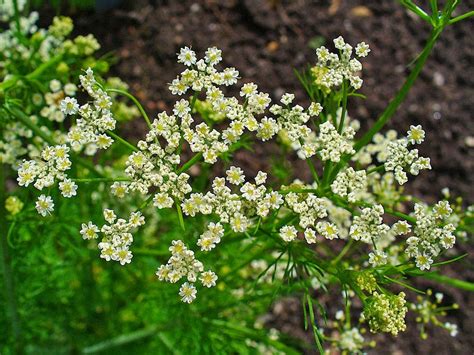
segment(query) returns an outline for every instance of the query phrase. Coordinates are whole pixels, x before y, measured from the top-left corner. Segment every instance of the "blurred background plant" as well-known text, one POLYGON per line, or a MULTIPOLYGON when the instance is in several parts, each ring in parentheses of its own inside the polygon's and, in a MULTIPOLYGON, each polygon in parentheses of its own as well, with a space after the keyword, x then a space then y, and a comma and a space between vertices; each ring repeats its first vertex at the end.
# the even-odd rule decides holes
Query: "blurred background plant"
MULTIPOLYGON (((34 14, 25 20, 12 13, 10 29, 1 34, 6 43, 2 52, 2 73, 1 94, 2 106, 7 112, 2 114, 2 145, 3 178, 6 188, 2 193, 2 221, 3 276, 5 281, 5 297, 0 299, 2 312, 0 322, 9 327, 0 337, 3 353, 25 352, 32 353, 110 352, 165 353, 183 352, 206 353, 298 352, 311 350, 315 347, 268 328, 267 311, 281 296, 298 294, 303 299, 304 321, 314 333, 316 341, 325 340, 346 352, 372 345, 350 326, 350 316, 339 316, 339 323, 327 326, 336 336, 321 334, 326 314, 312 290, 321 288, 334 282, 313 278, 311 286, 301 295, 301 285, 287 283, 292 269, 297 267, 307 251, 298 244, 291 253, 279 239, 264 240, 241 238, 227 240, 219 245, 219 252, 210 254, 205 259, 219 275, 219 285, 190 306, 182 303, 176 296, 179 286, 157 282, 153 275, 158 262, 165 263, 169 255, 167 248, 171 241, 177 239, 194 240, 205 227, 205 218, 186 219, 186 233, 176 227, 180 222, 174 211, 161 211, 159 215, 151 213, 152 219, 135 236, 133 269, 102 263, 92 242, 87 250, 78 235, 78 226, 86 220, 102 220, 102 205, 127 212, 106 190, 106 185, 81 185, 81 195, 73 200, 57 199, 58 191, 51 194, 59 202, 47 223, 40 223, 40 218, 30 203, 38 194, 31 189, 16 190, 12 181, 19 160, 26 157, 35 158, 49 136, 60 142, 64 139, 59 131, 68 127, 58 109, 61 98, 75 94, 70 84, 77 86, 77 78, 83 69, 91 66, 99 75, 105 75, 113 58, 109 56, 96 60, 97 41, 90 37, 77 37, 69 42, 65 39, 73 28, 68 19, 58 18, 46 32, 36 28, 34 14), (40 131, 16 128, 18 121, 27 122, 22 113, 40 127, 40 131)), ((137 109, 120 102, 112 109, 122 123, 138 115, 137 109)), ((117 156, 126 157, 126 147, 116 145, 93 162, 99 166, 117 156)), ((291 181, 289 172, 281 161, 272 165, 277 177, 284 183, 291 181)), ((203 189, 213 173, 204 165, 195 184, 203 189)), ((101 173, 113 174, 124 169, 124 158, 116 160, 101 173)), ((447 278, 443 282, 466 289, 472 288, 472 284, 447 278)), ((85 161, 78 169, 77 176, 87 176, 93 168, 85 161)), ((106 80, 104 86, 124 90, 128 87, 116 80, 106 80)), ((204 118, 212 119, 205 104, 198 101, 197 110, 204 118)), ((142 203, 139 196, 127 196, 127 204, 138 206, 142 203)), ((435 16, 424 19, 437 27, 435 16)), ((319 47, 322 39, 316 39, 310 46, 319 47)), ((303 82, 310 96, 312 92, 304 78, 303 82)), ((420 318, 420 323, 428 323, 429 316, 420 318)), ((71 2, 72 7, 86 6, 85 2, 78 4, 71 2)), ((346 305, 350 303, 350 296, 345 295, 346 305)), ((452 326, 437 322, 452 331, 452 326)))

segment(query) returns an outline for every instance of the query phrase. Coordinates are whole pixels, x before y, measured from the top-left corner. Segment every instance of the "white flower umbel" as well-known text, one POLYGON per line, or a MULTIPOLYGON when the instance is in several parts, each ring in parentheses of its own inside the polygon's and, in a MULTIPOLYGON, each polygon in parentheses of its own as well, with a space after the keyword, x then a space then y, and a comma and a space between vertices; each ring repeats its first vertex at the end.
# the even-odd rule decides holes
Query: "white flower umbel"
MULTIPOLYGON (((171 255, 166 265, 162 265, 157 269, 156 274, 160 281, 166 281, 172 283, 176 283, 183 278, 187 280, 181 286, 179 294, 183 302, 190 303, 196 298, 197 291, 194 285, 198 278, 205 287, 212 287, 216 285, 217 275, 211 271, 204 271, 204 267, 202 263, 196 259, 193 251, 188 249, 184 243, 180 240, 173 240, 171 245, 169 248, 171 255)), ((215 228, 220 229, 215 225, 209 226, 209 232, 215 228)))
POLYGON ((393 171, 396 179, 399 184, 402 185, 408 180, 406 172, 408 172, 413 175, 418 175, 419 171, 425 169, 431 169, 430 160, 429 158, 419 157, 417 149, 408 150, 409 144, 418 144, 422 142, 424 138, 424 132, 421 128, 421 126, 411 126, 410 131, 408 131, 408 137, 391 142, 387 146, 387 155, 385 163, 385 167, 386 171, 393 171))
POLYGON ((447 223, 448 219, 452 213, 452 209, 447 201, 440 201, 431 209, 419 203, 415 204, 414 215, 416 219, 416 223, 413 229, 413 235, 407 239, 407 247, 405 251, 409 257, 414 258, 417 266, 422 270, 429 270, 435 258, 440 254, 442 250, 450 249, 454 246, 456 239, 454 233, 456 227, 451 223, 447 223))

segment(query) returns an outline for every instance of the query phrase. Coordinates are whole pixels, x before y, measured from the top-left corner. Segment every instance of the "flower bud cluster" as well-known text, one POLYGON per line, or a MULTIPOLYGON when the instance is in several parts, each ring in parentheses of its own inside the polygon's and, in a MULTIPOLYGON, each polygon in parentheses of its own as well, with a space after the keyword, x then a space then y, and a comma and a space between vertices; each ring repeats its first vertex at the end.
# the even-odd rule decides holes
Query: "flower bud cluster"
POLYGON ((405 316, 408 309, 406 306, 405 293, 401 292, 397 295, 379 294, 378 292, 374 292, 371 296, 366 299, 366 303, 364 308, 363 317, 368 322, 371 332, 378 332, 378 331, 390 333, 396 336, 400 332, 406 330, 405 316))
POLYGON ((351 166, 345 170, 339 173, 334 181, 331 185, 331 190, 336 194, 343 197, 347 197, 349 202, 355 202, 362 199, 367 192, 367 177, 366 170, 361 170, 355 171, 351 166))
POLYGON ((325 161, 339 162, 342 155, 345 154, 351 154, 355 153, 352 142, 355 132, 354 128, 350 126, 344 127, 344 131, 340 134, 331 122, 327 121, 319 126, 320 130, 317 140, 320 151, 319 152, 322 160, 325 161))

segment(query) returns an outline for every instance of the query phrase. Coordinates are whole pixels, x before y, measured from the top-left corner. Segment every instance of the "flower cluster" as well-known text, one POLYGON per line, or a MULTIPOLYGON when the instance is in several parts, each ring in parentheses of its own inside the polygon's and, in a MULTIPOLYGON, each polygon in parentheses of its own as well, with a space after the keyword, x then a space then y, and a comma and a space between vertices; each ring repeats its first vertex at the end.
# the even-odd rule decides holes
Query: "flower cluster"
MULTIPOLYGON (((330 240, 338 238, 338 229, 336 225, 332 223, 322 219, 328 216, 327 208, 328 204, 327 200, 323 198, 318 198, 314 193, 300 194, 291 192, 285 195, 285 206, 299 216, 299 226, 304 229, 304 236, 307 242, 311 244, 316 242, 316 233, 318 233, 325 238, 330 240)), ((280 234, 283 239, 288 242, 296 238, 297 231, 295 227, 291 226, 283 226, 280 230, 280 234)))
MULTIPOLYGON (((168 154, 165 150, 160 147, 159 143, 140 141, 138 145, 140 150, 131 154, 127 159, 125 173, 129 176, 132 181, 125 184, 127 191, 137 191, 143 194, 147 194, 150 188, 155 187, 158 189, 153 200, 155 206, 159 208, 168 208, 172 206, 174 199, 182 200, 192 189, 188 182, 189 178, 188 173, 175 173, 175 166, 179 163, 180 159, 179 155, 175 154, 168 154)), ((154 141, 149 134, 146 140, 154 141)))
MULTIPOLYGON (((339 50, 339 54, 331 53, 324 45, 316 50, 318 62, 313 71, 317 79, 317 84, 328 89, 341 86, 346 79, 350 84, 356 90, 362 86, 363 80, 357 75, 362 69, 362 65, 358 59, 352 57, 353 51, 353 47, 344 41, 343 37, 340 36, 334 40, 335 49, 339 50)), ((356 46, 355 54, 360 58, 366 57, 370 51, 369 47, 366 43, 362 42, 356 46)))
MULTIPOLYGON (((77 79, 75 73, 87 62, 89 66, 98 64, 91 56, 100 47, 97 41, 92 35, 76 37, 70 40, 66 39, 73 30, 72 20, 67 17, 54 17, 49 29, 39 29, 36 24, 39 16, 35 11, 27 17, 19 17, 20 34, 13 20, 10 28, 0 33, 0 76, 3 81, 1 89, 2 96, 13 101, 22 100, 21 109, 31 122, 59 144, 67 143, 66 132, 61 131, 66 114, 76 110, 77 79), (37 90, 39 82, 45 83, 41 90, 37 90), (29 65, 22 65, 26 60, 29 65), (55 79, 49 80, 53 74, 55 79), (32 67, 37 69, 29 72, 32 67), (66 96, 70 97, 63 101, 66 96)), ((0 136, 0 161, 17 169, 23 158, 35 159, 47 145, 43 138, 34 135, 30 127, 26 128, 12 113, 11 117, 1 117, 7 119, 2 125, 0 136)), ((5 19, 13 15, 11 1, 6 1, 0 8, 1 17, 5 19)), ((85 150, 91 154, 96 148, 90 146, 85 150)), ((17 1, 20 12, 25 1, 17 1)), ((74 134, 82 135, 77 128, 74 134)), ((77 150, 75 144, 72 149, 77 150)))
POLYGON ((224 229, 222 225, 218 222, 216 223, 210 222, 207 227, 207 229, 204 233, 200 235, 197 245, 201 248, 202 251, 209 251, 215 248, 216 244, 220 243, 221 239, 224 234, 224 229))
POLYGON ((386 171, 394 171, 395 178, 400 185, 402 185, 408 181, 406 171, 408 171, 413 175, 418 175, 420 170, 427 169, 431 169, 430 160, 429 158, 419 157, 417 149, 408 150, 409 145, 420 144, 424 139, 425 134, 421 127, 422 126, 411 126, 407 137, 389 143, 387 147, 387 153, 386 160, 384 164, 386 171))
POLYGON ((345 330, 341 333, 338 345, 342 350, 346 350, 352 353, 362 349, 365 344, 364 339, 360 332, 358 328, 354 327, 353 328, 345 330))
MULTIPOLYGON (((129 248, 133 241, 132 230, 145 224, 145 217, 139 212, 132 212, 129 217, 128 221, 122 218, 118 218, 113 210, 108 209, 104 209, 103 214, 105 219, 108 224, 103 225, 100 230, 102 237, 101 241, 98 245, 101 252, 100 257, 108 261, 112 260, 118 262, 122 265, 130 263, 133 256, 129 248)), ((85 240, 94 239, 99 238, 99 228, 91 222, 87 223, 88 224, 83 223, 80 233, 85 240)))
POLYGON ((179 293, 183 302, 190 303, 196 298, 197 291, 194 283, 199 279, 202 285, 209 288, 216 285, 217 275, 212 271, 204 271, 203 263, 196 259, 193 251, 188 249, 182 241, 175 239, 169 249, 172 254, 166 265, 161 265, 155 273, 162 282, 164 280, 171 283, 175 283, 186 277, 187 281, 182 284, 180 288, 179 293))
POLYGON ((368 322, 371 332, 378 332, 378 331, 390 333, 395 336, 400 332, 406 330, 405 317, 408 310, 406 306, 405 293, 401 292, 397 295, 393 295, 379 294, 378 292, 374 292, 371 296, 367 298, 363 314, 363 318, 368 322))
MULTIPOLYGON (((41 110, 40 113, 41 116, 47 118, 51 121, 59 122, 63 122, 65 118, 65 113, 63 109, 63 100, 66 94, 67 95, 72 97, 76 95, 77 90, 77 86, 72 83, 68 83, 63 85, 59 80, 55 79, 50 82, 49 88, 52 90, 44 95, 45 105, 41 110)), ((34 97, 32 98, 38 100, 38 103, 41 104, 41 97, 36 98, 34 97)), ((75 102, 75 99, 69 99, 74 102, 75 102)))
POLYGON ((229 224, 231 228, 234 232, 244 232, 250 227, 253 222, 254 217, 266 217, 270 211, 278 209, 283 204, 283 198, 278 192, 274 191, 267 192, 267 188, 263 185, 266 180, 266 174, 262 172, 258 173, 255 179, 255 183, 245 182, 245 178, 241 169, 236 167, 231 167, 227 172, 227 178, 216 177, 212 184, 212 190, 203 195, 202 193, 192 193, 189 198, 185 199, 181 206, 184 214, 191 216, 198 214, 196 213, 207 214, 215 213, 219 218, 221 223, 229 224), (234 192, 230 187, 226 186, 226 179, 230 185, 234 185, 234 192))
POLYGON ((394 130, 388 130, 384 135, 380 133, 376 133, 372 138, 372 142, 366 145, 353 156, 353 160, 356 161, 365 166, 372 164, 374 161, 373 157, 375 157, 375 160, 379 162, 383 162, 387 161, 387 157, 388 151, 387 149, 389 144, 397 140, 397 132, 394 130))
POLYGON ((366 243, 375 243, 375 241, 390 230, 389 226, 383 223, 383 218, 384 210, 381 205, 376 205, 362 209, 360 216, 354 216, 353 223, 350 229, 350 237, 356 240, 360 240, 366 243))
POLYGON ((80 80, 81 86, 94 101, 80 106, 75 98, 67 97, 61 102, 61 111, 66 115, 73 115, 78 114, 80 118, 76 120, 75 125, 72 126, 68 132, 67 141, 75 151, 79 151, 85 146, 87 146, 86 153, 92 156, 99 149, 107 149, 113 143, 113 139, 106 132, 115 129, 116 121, 113 116, 111 111, 112 101, 109 95, 98 84, 91 69, 89 67, 85 72, 85 74, 80 76, 80 80))
POLYGON ((421 204, 415 204, 414 215, 416 218, 416 223, 413 229, 413 235, 407 239, 407 245, 406 252, 409 257, 415 258, 416 264, 421 270, 429 270, 434 258, 439 255, 442 250, 450 249, 454 246, 456 239, 453 233, 456 228, 452 223, 446 223, 446 220, 451 216, 452 210, 448 201, 440 201, 434 206, 432 210, 421 204))
POLYGON ((215 67, 222 59, 220 50, 214 47, 207 50, 204 59, 197 60, 195 52, 185 46, 178 55, 178 61, 189 67, 169 85, 172 94, 183 95, 190 89, 194 91, 192 102, 196 101, 198 93, 205 91, 206 101, 212 108, 215 114, 227 118, 231 121, 228 127, 221 132, 215 129, 208 123, 202 122, 192 127, 193 119, 191 115, 191 106, 187 100, 181 100, 176 102, 173 112, 180 121, 179 129, 182 130, 182 136, 189 144, 192 151, 202 153, 205 161, 212 164, 216 162, 219 154, 226 152, 233 143, 237 142, 246 129, 250 131, 267 131, 260 136, 267 137, 270 130, 273 134, 273 129, 264 129, 268 126, 265 122, 260 127, 255 116, 264 112, 271 101, 268 94, 258 92, 256 84, 247 84, 243 86, 240 94, 246 101, 242 105, 235 97, 226 98, 219 86, 230 86, 237 83, 239 72, 234 68, 226 68, 222 71, 218 71, 215 67))
POLYGON ((355 202, 362 199, 367 189, 367 175, 365 170, 361 170, 355 171, 351 166, 349 168, 339 173, 334 181, 331 185, 331 190, 336 194, 343 197, 347 197, 349 202, 355 202))
MULTIPOLYGON (((72 164, 69 155, 69 148, 65 145, 59 145, 55 146, 47 146, 43 149, 39 158, 35 160, 23 161, 18 170, 18 176, 17 181, 20 186, 27 186, 31 184, 39 190, 51 187, 58 180, 61 193, 64 197, 69 198, 76 195, 77 185, 71 179, 67 178, 66 171, 70 169, 72 164)), ((36 206, 39 213, 44 217, 53 210, 53 205, 50 197, 46 198, 43 194, 38 201, 36 206)))
POLYGON ((323 161, 329 160, 333 162, 339 162, 342 155, 345 154, 352 154, 355 152, 352 146, 352 140, 355 134, 355 130, 350 126, 344 127, 344 130, 341 135, 336 129, 331 122, 328 121, 320 125, 320 133, 318 139, 319 144, 321 148, 320 154, 323 161))

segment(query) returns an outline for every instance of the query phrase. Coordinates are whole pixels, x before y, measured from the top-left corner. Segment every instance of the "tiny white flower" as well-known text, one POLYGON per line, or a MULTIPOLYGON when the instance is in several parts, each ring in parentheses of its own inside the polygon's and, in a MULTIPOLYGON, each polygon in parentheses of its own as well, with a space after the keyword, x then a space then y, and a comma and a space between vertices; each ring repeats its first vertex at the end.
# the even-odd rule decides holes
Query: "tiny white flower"
POLYGON ((243 174, 243 170, 239 167, 231 166, 226 172, 228 182, 235 185, 239 185, 244 182, 245 178, 243 174))
POLYGON ((196 56, 195 52, 188 47, 183 47, 185 48, 181 48, 180 52, 178 55, 178 62, 183 64, 187 66, 192 66, 190 65, 196 64, 196 56))
POLYGON ((85 240, 94 239, 98 237, 99 228, 91 222, 88 222, 88 224, 83 223, 81 227, 82 227, 80 233, 85 240))
POLYGON ((186 303, 191 303, 196 297, 197 291, 194 285, 187 282, 186 282, 180 286, 179 295, 181 296, 181 300, 186 303))
POLYGON ((78 187, 76 183, 69 179, 64 179, 63 181, 59 183, 59 187, 63 196, 67 198, 69 198, 76 195, 76 191, 78 187))
POLYGON ((172 198, 166 193, 156 193, 153 199, 153 205, 158 208, 161 209, 166 208, 170 208, 172 207, 174 202, 172 198))
POLYGON ((416 266, 422 270, 429 270, 433 261, 430 257, 424 254, 419 254, 421 255, 417 255, 415 259, 416 261, 416 266))
POLYGON ((247 97, 249 97, 257 93, 257 85, 253 83, 248 83, 243 85, 240 92, 240 96, 247 97))
POLYGON ((53 79, 50 83, 50 88, 52 92, 59 92, 57 91, 61 90, 62 85, 60 81, 56 79, 53 79))
POLYGON ((449 331, 451 336, 454 337, 456 337, 458 334, 458 326, 455 324, 451 324, 453 323, 446 322, 444 325, 445 329, 449 331))
POLYGON ((425 137, 425 133, 421 125, 414 126, 412 125, 411 124, 410 129, 407 133, 407 136, 411 144, 418 144, 422 143, 425 137))
POLYGON ((135 228, 141 226, 145 224, 145 217, 139 211, 137 212, 133 212, 130 214, 129 223, 131 227, 135 228))
POLYGON ((282 227, 281 227, 279 232, 281 237, 284 241, 289 242, 293 241, 297 236, 297 231, 295 227, 293 226, 284 226, 282 227))
POLYGON ((114 258, 118 261, 119 261, 122 266, 126 264, 130 263, 133 256, 131 252, 131 251, 126 248, 121 248, 117 250, 114 256, 114 258))
POLYGON ((295 95, 290 93, 285 93, 280 100, 283 105, 288 105, 292 103, 295 97, 295 95))
POLYGON ((369 262, 373 267, 384 265, 387 263, 387 254, 381 251, 376 250, 376 251, 369 253, 369 262))
POLYGON ((36 203, 36 208, 39 214, 43 216, 44 217, 51 213, 54 209, 54 203, 51 197, 50 196, 40 195, 36 203))
POLYGON ((341 36, 340 36, 333 40, 333 41, 336 48, 340 50, 343 50, 346 43, 345 42, 343 37, 341 36))
POLYGON ((79 106, 76 99, 71 97, 67 97, 61 101, 60 108, 62 113, 66 115, 71 115, 76 114, 79 110, 79 106))
POLYGON ((214 272, 210 271, 205 271, 207 272, 203 272, 200 277, 200 280, 203 285, 204 286, 210 288, 210 287, 214 287, 218 278, 216 274, 214 272))
POLYGON ((110 209, 104 209, 103 212, 104 219, 109 223, 114 223, 117 217, 114 211, 110 209))
POLYGON ((316 233, 313 229, 309 228, 306 228, 304 234, 305 238, 308 244, 311 244, 316 243, 317 239, 316 238, 316 233))
POLYGON ((267 179, 267 174, 265 172, 259 171, 256 176, 255 179, 256 184, 259 185, 265 184, 265 183, 267 179))
POLYGON ((356 51, 356 55, 359 57, 366 57, 370 52, 370 50, 369 45, 364 42, 360 42, 362 43, 357 44, 355 51, 356 51))

